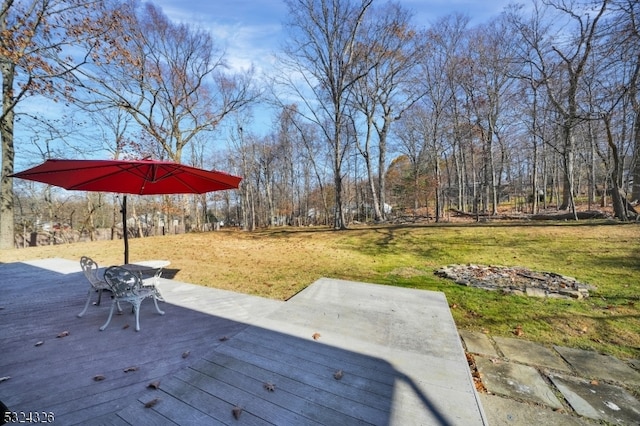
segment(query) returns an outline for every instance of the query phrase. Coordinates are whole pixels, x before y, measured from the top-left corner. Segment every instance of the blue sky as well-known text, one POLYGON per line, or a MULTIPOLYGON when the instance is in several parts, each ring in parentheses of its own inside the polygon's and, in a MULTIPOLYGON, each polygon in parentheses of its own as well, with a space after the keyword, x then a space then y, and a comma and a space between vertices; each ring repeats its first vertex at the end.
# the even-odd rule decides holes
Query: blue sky
MULTIPOLYGON (((270 74, 275 54, 282 44, 282 40, 285 35, 282 24, 287 18, 287 8, 282 0, 154 0, 150 2, 160 7, 171 20, 178 22, 185 22, 211 32, 219 46, 225 49, 227 63, 234 71, 245 70, 253 66, 258 73, 270 74)), ((457 12, 467 14, 471 19, 471 25, 480 24, 499 14, 512 0, 396 0, 402 5, 414 13, 413 21, 416 26, 426 28, 442 17, 457 12)), ((272 118, 267 110, 254 110, 253 130, 260 133, 270 125, 272 118)), ((383 5, 387 0, 375 0, 374 5, 383 5)))
MULTIPOLYGON (((279 0, 156 0, 151 2, 161 7, 165 14, 174 21, 191 23, 211 31, 221 46, 225 48, 229 65, 235 69, 247 68, 253 64, 259 70, 266 68, 274 52, 278 50, 283 34, 282 24, 286 19, 287 9, 283 1, 279 0)), ((400 0, 398 2, 414 13, 414 23, 424 28, 441 17, 456 12, 466 13, 471 19, 471 23, 475 25, 499 14, 510 1, 503 0, 400 0)), ((374 4, 383 4, 384 0, 378 0, 374 4)))

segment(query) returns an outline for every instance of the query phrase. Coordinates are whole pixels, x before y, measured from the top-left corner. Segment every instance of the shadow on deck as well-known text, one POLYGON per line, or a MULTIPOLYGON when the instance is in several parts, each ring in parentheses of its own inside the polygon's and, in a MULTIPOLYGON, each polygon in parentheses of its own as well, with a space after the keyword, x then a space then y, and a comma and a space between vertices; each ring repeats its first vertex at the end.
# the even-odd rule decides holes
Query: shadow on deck
POLYGON ((320 280, 289 301, 282 302, 163 279, 159 285, 166 301, 162 306, 165 316, 158 315, 150 302, 144 302, 140 311, 141 332, 134 332, 134 317, 127 308, 102 333, 98 329, 108 316, 109 297, 99 306, 91 306, 82 319, 75 316, 83 308, 87 285, 77 263, 58 258, 26 263, 0 264, 0 377, 10 377, 0 384, 0 400, 14 412, 53 413, 57 424, 163 425, 216 424, 399 424, 469 425, 486 423, 446 301, 442 294, 326 279, 320 280), (158 390, 147 386, 152 382, 159 382, 158 390), (67 330, 66 337, 55 337, 67 330))

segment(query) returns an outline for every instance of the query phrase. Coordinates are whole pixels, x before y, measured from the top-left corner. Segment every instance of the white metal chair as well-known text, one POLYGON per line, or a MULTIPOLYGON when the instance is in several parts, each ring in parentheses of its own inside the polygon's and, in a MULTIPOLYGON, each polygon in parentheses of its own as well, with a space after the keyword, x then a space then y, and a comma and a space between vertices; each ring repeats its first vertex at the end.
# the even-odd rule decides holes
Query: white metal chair
POLYGON ((110 287, 106 281, 99 276, 99 267, 97 263, 87 256, 82 256, 80 260, 80 264, 83 272, 90 284, 90 286, 86 302, 83 311, 76 316, 82 317, 86 312, 91 301, 92 293, 97 292, 98 294, 98 301, 95 303, 96 307, 100 305, 103 290, 110 290, 110 287))
POLYGON ((157 287, 162 274, 162 269, 157 269, 152 277, 145 278, 141 275, 140 275, 142 282, 143 288, 149 288, 154 290, 156 299, 160 301, 165 301, 157 287))
POLYGON ((110 322, 115 308, 122 301, 131 303, 136 319, 136 331, 140 331, 139 320, 139 312, 142 301, 147 298, 152 298, 157 312, 161 315, 165 314, 159 307, 157 302, 158 298, 156 288, 149 286, 143 286, 140 276, 122 267, 116 266, 111 266, 105 270, 104 277, 112 292, 112 303, 107 321, 99 330, 104 331, 110 322))

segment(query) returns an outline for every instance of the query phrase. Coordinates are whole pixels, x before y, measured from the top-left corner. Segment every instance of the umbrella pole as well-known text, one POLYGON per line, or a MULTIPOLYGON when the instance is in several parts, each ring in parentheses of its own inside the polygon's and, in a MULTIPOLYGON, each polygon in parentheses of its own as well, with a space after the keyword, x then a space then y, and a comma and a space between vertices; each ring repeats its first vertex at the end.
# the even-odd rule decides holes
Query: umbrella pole
POLYGON ((129 264, 129 246, 128 242, 127 219, 127 211, 126 213, 127 196, 123 195, 122 211, 123 223, 123 228, 124 250, 124 264, 129 264))

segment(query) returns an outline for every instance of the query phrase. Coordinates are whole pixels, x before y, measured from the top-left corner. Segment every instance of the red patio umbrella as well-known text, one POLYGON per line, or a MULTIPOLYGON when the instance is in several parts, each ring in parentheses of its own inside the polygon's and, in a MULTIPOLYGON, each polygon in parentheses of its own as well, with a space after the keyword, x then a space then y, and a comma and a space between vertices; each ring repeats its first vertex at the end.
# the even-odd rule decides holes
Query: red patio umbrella
MULTIPOLYGON (((242 178, 218 171, 209 171, 173 162, 149 160, 94 160, 50 159, 37 166, 9 176, 36 181, 72 190, 108 192, 143 195, 178 194, 200 194, 208 192, 238 188, 242 178)), ((123 220, 123 231, 125 247, 124 260, 128 264, 128 238, 126 224, 126 195, 124 195, 122 208, 123 220)))

